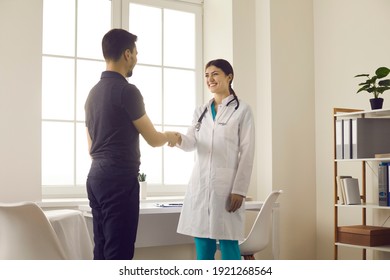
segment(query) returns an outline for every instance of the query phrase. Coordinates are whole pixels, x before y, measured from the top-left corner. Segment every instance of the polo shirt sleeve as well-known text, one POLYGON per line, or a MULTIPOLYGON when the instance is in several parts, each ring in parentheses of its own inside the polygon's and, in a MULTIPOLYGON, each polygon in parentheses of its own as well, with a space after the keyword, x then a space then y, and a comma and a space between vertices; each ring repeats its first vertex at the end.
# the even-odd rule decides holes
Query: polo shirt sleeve
POLYGON ((136 120, 140 118, 146 113, 145 109, 145 105, 143 100, 143 96, 141 94, 139 90, 135 85, 129 84, 123 89, 122 94, 122 104, 129 117, 132 121, 136 120))

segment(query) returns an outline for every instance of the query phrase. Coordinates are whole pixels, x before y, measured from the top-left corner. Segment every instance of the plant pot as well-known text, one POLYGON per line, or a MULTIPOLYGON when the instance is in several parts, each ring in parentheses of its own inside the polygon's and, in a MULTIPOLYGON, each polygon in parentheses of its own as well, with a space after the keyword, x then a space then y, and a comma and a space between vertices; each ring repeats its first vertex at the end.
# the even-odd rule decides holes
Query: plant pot
POLYGON ((371 100, 370 98, 371 109, 374 110, 378 109, 382 109, 384 99, 382 98, 372 98, 371 100))
POLYGON ((140 199, 146 199, 147 195, 147 182, 145 181, 141 181, 143 182, 139 182, 140 188, 140 199))

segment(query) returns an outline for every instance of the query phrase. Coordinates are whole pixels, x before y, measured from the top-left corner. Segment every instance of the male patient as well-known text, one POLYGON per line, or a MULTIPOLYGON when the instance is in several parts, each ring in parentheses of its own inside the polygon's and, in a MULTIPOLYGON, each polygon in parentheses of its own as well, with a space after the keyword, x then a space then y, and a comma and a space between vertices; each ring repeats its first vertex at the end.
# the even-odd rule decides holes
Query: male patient
POLYGON ((146 113, 142 95, 135 85, 129 84, 126 78, 131 77, 133 69, 137 62, 136 36, 122 29, 112 29, 103 37, 102 44, 103 55, 106 62, 106 70, 101 75, 101 79, 91 90, 85 104, 87 134, 90 154, 93 159, 87 180, 87 191, 93 217, 94 246, 94 259, 132 259, 134 255, 134 246, 138 226, 139 208, 139 183, 137 177, 139 172, 140 160, 139 133, 141 134, 149 145, 153 147, 161 146, 168 142, 169 146, 174 146, 179 138, 172 132, 157 132, 146 113))

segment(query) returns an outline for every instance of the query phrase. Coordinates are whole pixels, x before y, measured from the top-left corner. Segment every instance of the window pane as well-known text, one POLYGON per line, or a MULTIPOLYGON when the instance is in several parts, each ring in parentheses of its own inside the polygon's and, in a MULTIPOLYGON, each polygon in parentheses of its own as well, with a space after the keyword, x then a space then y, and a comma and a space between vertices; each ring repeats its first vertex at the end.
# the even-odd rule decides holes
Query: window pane
POLYGON ((74 185, 74 127, 73 123, 49 122, 42 122, 42 185, 74 185))
POLYGON ((103 59, 101 43, 103 36, 111 29, 111 1, 105 0, 78 0, 78 20, 77 24, 78 28, 77 49, 77 57, 83 57, 99 59, 103 59))
POLYGON ((168 69, 164 69, 164 120, 166 124, 183 125, 190 125, 192 121, 193 112, 195 108, 195 71, 168 69), (185 102, 179 102, 179 100, 185 100, 185 102))
POLYGON ((129 80, 129 82, 137 86, 143 96, 147 114, 151 120, 155 124, 162 124, 162 73, 161 68, 137 65, 134 69, 133 76, 129 80))
POLYGON ((70 56, 74 56, 75 46, 75 1, 70 0, 66 1, 60 0, 43 0, 43 54, 53 54, 70 56))
POLYGON ((91 159, 88 152, 88 143, 86 133, 86 128, 84 123, 78 123, 76 127, 76 180, 76 184, 79 185, 85 185, 91 162, 91 159))
MULTIPOLYGON (((140 172, 147 174, 147 182, 153 184, 162 184, 162 172, 161 174, 162 166, 162 148, 154 148, 147 144, 141 135, 140 137, 141 159, 140 172)), ((161 131, 161 126, 155 126, 157 131, 161 131)))
POLYGON ((77 119, 79 121, 85 121, 85 113, 84 108, 85 102, 89 92, 96 83, 100 80, 101 74, 105 69, 105 62, 94 61, 84 60, 78 60, 77 65, 77 102, 76 107, 77 119))
POLYGON ((191 68, 195 68, 195 14, 167 9, 164 9, 164 65, 178 67, 191 68))
POLYGON ((61 58, 43 57, 42 62, 42 118, 47 119, 70 120, 74 119, 74 60, 61 58))
MULTIPOLYGON (((185 152, 180 149, 164 146, 164 178, 165 184, 181 185, 187 185, 189 181, 194 163, 194 152, 185 152)), ((185 127, 166 127, 165 130, 168 131, 177 131, 185 134, 188 128, 185 127)))
POLYGON ((138 56, 138 63, 148 64, 161 65, 161 57, 162 52, 161 48, 162 44, 162 28, 161 26, 162 10, 159 8, 135 4, 129 4, 129 31, 138 36, 137 42, 138 56))

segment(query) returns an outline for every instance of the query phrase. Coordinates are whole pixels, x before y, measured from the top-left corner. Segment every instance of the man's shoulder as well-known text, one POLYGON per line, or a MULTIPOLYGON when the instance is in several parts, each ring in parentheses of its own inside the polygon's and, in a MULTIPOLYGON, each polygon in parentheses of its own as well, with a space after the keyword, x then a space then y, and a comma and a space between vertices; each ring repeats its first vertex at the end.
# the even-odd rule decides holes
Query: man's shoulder
POLYGON ((140 94, 140 90, 135 85, 130 83, 127 83, 123 85, 123 93, 128 94, 140 94))

